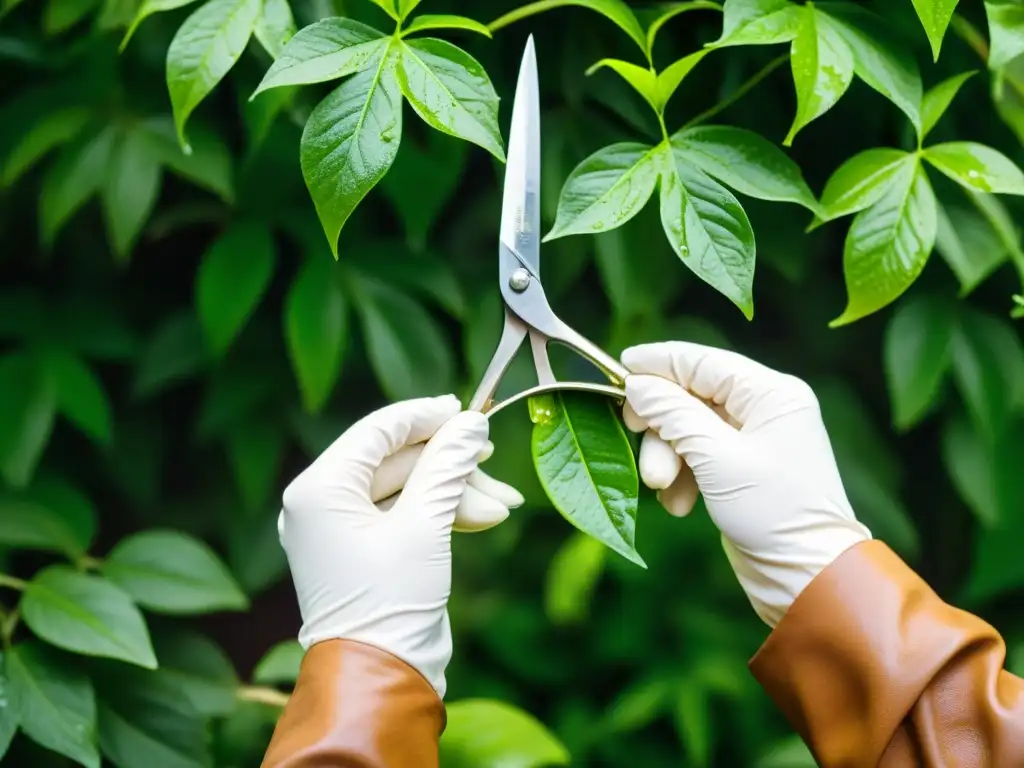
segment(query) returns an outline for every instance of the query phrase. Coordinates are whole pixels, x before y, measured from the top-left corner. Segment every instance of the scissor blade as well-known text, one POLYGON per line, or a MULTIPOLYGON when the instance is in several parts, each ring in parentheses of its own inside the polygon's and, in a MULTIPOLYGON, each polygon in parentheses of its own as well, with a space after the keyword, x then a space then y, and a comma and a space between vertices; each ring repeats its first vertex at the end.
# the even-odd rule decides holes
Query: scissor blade
POLYGON ((540 116, 538 72, 532 34, 527 41, 521 64, 513 106, 505 175, 500 239, 515 254, 526 268, 539 278, 539 249, 541 232, 540 211, 540 116))

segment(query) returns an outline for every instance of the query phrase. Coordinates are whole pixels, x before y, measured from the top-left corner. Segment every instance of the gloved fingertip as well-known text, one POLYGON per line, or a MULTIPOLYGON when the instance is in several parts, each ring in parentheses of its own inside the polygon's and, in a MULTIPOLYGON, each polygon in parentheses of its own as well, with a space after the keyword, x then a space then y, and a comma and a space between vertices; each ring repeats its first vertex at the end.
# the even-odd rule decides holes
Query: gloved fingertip
POLYGON ((494 452, 494 445, 492 441, 488 440, 483 448, 477 458, 478 463, 482 463, 490 459, 494 452))
POLYGON ((639 433, 647 429, 647 423, 641 418, 640 418, 628 401, 623 404, 623 418, 625 425, 630 432, 639 433))

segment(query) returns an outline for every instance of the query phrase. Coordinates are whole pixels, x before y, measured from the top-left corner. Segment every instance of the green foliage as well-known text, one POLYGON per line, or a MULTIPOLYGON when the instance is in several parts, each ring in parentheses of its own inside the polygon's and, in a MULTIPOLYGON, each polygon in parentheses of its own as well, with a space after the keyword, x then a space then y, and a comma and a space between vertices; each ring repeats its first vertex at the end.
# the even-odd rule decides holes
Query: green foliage
MULTIPOLYGON (((850 502, 875 535, 1004 632, 1018 667, 1024 630, 1011 608, 1024 585, 1016 544, 1024 533, 1020 430, 1024 426, 1023 257, 1024 23, 1019 2, 926 0, 882 3, 690 0, 648 7, 616 0, 503 1, 492 8, 456 0, 289 3, 284 0, 88 0, 30 3, 0 5, 0 56, 11 75, 0 84, 0 235, 0 630, 0 755, 15 765, 257 765, 299 667, 298 624, 276 528, 276 490, 360 416, 392 399, 472 390, 497 341, 501 312, 493 265, 506 122, 526 26, 537 41, 543 96, 544 290, 571 324, 615 354, 629 344, 677 338, 735 348, 814 384, 850 502)), ((492 418, 490 472, 520 488, 528 503, 494 531, 457 538, 451 618, 458 651, 449 671, 449 723, 442 747, 445 765, 812 765, 807 750, 786 731, 744 669, 765 634, 720 552, 718 534, 700 508, 687 521, 670 520, 638 485, 633 450, 611 402, 564 394, 531 403, 536 424, 511 411, 492 418)), ((534 384, 523 358, 506 375, 508 393, 534 384)), ((560 378, 587 379, 588 372, 552 353, 560 378)))

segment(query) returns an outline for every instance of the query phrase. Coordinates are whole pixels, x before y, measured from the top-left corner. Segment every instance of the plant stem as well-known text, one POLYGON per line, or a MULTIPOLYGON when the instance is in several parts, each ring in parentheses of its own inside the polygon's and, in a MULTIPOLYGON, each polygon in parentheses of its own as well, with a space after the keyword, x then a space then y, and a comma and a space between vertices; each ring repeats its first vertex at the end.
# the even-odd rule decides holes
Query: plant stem
POLYGON ((240 686, 237 690, 236 695, 239 700, 263 704, 282 708, 288 703, 289 695, 275 689, 269 687, 257 686, 240 686))
POLYGON ((0 587, 5 587, 19 591, 25 590, 27 586, 27 582, 7 574, 0 573, 0 587))
POLYGON ((977 28, 968 21, 958 14, 955 14, 952 20, 952 26, 954 30, 975 52, 983 61, 987 62, 989 55, 989 47, 987 41, 977 28))
POLYGON ((0 621, 0 641, 5 649, 9 647, 15 631, 20 619, 19 611, 16 607, 0 621))
POLYGON ((767 64, 762 69, 741 85, 730 95, 712 107, 685 123, 681 130, 687 129, 706 121, 720 113, 738 101, 768 76, 788 60, 789 52, 781 55, 767 64))

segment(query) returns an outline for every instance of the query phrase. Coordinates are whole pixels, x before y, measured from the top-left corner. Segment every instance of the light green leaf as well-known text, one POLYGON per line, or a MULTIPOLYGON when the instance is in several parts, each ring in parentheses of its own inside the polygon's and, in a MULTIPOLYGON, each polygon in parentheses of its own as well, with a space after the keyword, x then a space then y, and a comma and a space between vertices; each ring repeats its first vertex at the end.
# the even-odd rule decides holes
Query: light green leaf
POLYGON ((803 178, 800 168, 781 150, 757 133, 743 129, 725 126, 699 126, 678 132, 671 137, 671 144, 676 157, 684 157, 706 173, 741 193, 758 199, 796 203, 817 214, 819 208, 817 201, 803 178))
POLYGON ((990 47, 988 65, 991 70, 999 70, 1024 53, 1024 6, 1017 0, 985 0, 985 8, 989 27, 990 47))
POLYGON ((22 489, 29 483, 51 435, 57 408, 56 390, 52 381, 35 357, 25 353, 13 353, 0 358, 0 411, 0 475, 9 486, 22 489))
POLYGON ((151 397, 170 385, 197 372, 206 361, 206 347, 201 326, 191 312, 184 312, 170 317, 157 329, 141 354, 135 376, 134 390, 136 397, 151 397))
POLYGON ((73 139, 83 131, 92 116, 89 110, 77 107, 67 107, 49 113, 42 117, 21 134, 17 141, 7 154, 0 169, 0 187, 11 186, 27 171, 53 149, 73 139))
POLYGON ((937 206, 933 190, 921 165, 916 160, 903 165, 880 199, 855 217, 846 238, 844 253, 844 272, 848 296, 848 304, 842 315, 831 322, 829 327, 836 327, 854 322, 884 307, 899 297, 916 279, 923 269, 934 246, 937 228, 937 206))
POLYGON ((421 0, 394 0, 400 20, 404 20, 419 4, 421 0))
POLYGON ((677 60, 663 70, 658 74, 656 83, 657 101, 656 111, 661 112, 685 78, 703 59, 712 49, 702 49, 677 60))
POLYGON ((854 73, 854 59, 852 50, 826 15, 818 13, 811 7, 803 11, 798 33, 792 43, 790 59, 797 99, 797 112, 792 125, 783 143, 790 146, 800 130, 832 108, 847 91, 852 81, 854 73))
POLYGON ((263 0, 263 7, 254 27, 253 34, 262 46, 274 60, 280 58, 285 47, 289 41, 296 33, 296 26, 288 0, 263 0))
POLYGON ((120 132, 109 157, 109 165, 105 168, 100 193, 108 233, 115 256, 122 261, 127 259, 138 237, 153 211, 159 194, 161 178, 160 157, 141 131, 120 132))
POLYGON ((59 231, 67 222, 98 190, 109 166, 117 131, 112 127, 108 127, 85 140, 70 145, 63 150, 44 178, 40 195, 40 227, 42 243, 47 247, 52 246, 59 231))
POLYGON ((185 125, 192 112, 213 89, 234 65, 249 42, 262 8, 262 0, 209 0, 187 18, 173 38, 167 52, 166 77, 179 141, 185 153, 190 153, 191 147, 185 136, 185 125))
POLYGON ((603 570, 607 550, 599 540, 579 532, 573 532, 562 544, 552 560, 547 571, 544 596, 546 614, 553 624, 563 626, 581 622, 586 618, 594 590, 603 570))
POLYGON ((724 5, 723 28, 720 38, 711 45, 718 47, 740 45, 765 45, 789 42, 795 38, 799 30, 802 9, 787 0, 726 0, 724 5))
POLYGON ((192 154, 184 154, 177 140, 173 120, 168 117, 154 117, 137 124, 137 130, 151 145, 153 153, 166 168, 177 175, 217 195, 226 202, 232 202, 234 198, 232 159, 229 149, 218 135, 195 123, 190 127, 192 154))
POLYGON ((8 492, 0 496, 0 544, 11 548, 64 553, 75 560, 86 552, 96 532, 96 512, 88 498, 66 482, 52 478, 40 478, 26 491, 16 494, 8 492))
POLYGON ((921 295, 900 304, 887 326, 883 346, 884 367, 895 426, 902 431, 912 428, 929 412, 938 396, 951 359, 951 347, 955 318, 955 308, 937 296, 921 295))
POLYGON ((278 423, 250 417, 231 426, 226 434, 226 448, 229 461, 246 510, 252 512, 264 509, 277 481, 277 474, 285 446, 283 430, 278 423))
POLYGON ((458 29, 475 32, 491 38, 491 32, 486 25, 467 17, 453 14, 425 14, 415 17, 403 30, 401 35, 405 36, 418 32, 437 29, 458 29))
POLYGON ((447 726, 440 740, 440 761, 447 768, 471 768, 475 766, 502 766, 506 768, 545 768, 570 764, 570 755, 563 745, 538 721, 527 713, 502 702, 482 699, 467 699, 447 704, 447 726))
POLYGON ((922 86, 916 61, 884 19, 861 7, 848 2, 823 2, 814 6, 829 16, 839 34, 853 52, 856 74, 869 86, 888 99, 906 114, 912 125, 919 130, 921 126, 920 111, 922 96, 922 86))
POLYGON ((754 233, 742 206, 730 192, 699 169, 692 166, 686 156, 665 145, 660 145, 660 208, 663 227, 670 243, 678 256, 696 275, 734 302, 749 320, 753 317, 752 287, 755 261, 754 233))
POLYGON ((619 417, 610 400, 604 397, 556 393, 531 398, 530 411, 534 424, 531 447, 534 464, 542 486, 553 506, 573 525, 641 567, 647 567, 635 548, 635 532, 638 486, 637 471, 632 451, 619 417))
POLYGON ((930 43, 934 61, 938 61, 943 39, 956 8, 958 0, 912 0, 930 43))
POLYGON ((666 24, 677 16, 693 10, 707 10, 720 11, 721 7, 718 3, 707 0, 689 0, 685 2, 677 2, 665 5, 661 13, 648 23, 646 34, 646 51, 652 54, 657 35, 666 24))
POLYGON ((925 159, 947 176, 968 189, 998 194, 1024 195, 1024 173, 1007 157, 995 149, 977 143, 957 141, 934 145, 927 148, 924 152, 925 159))
POLYGON ((412 297, 386 283, 367 277, 360 278, 351 297, 359 317, 371 366, 384 393, 394 401, 448 393, 454 390, 455 363, 449 342, 434 318, 412 297))
MULTIPOLYGON (((975 71, 970 71, 946 79, 927 91, 923 97, 921 111, 921 140, 923 141, 945 113, 965 82, 977 73, 975 71)), ((930 0, 918 0, 918 2, 930 2, 930 0)))
POLYGON ((156 13, 174 10, 194 3, 197 0, 143 0, 128 28, 120 44, 120 50, 124 50, 140 24, 150 16, 156 13))
POLYGON ((292 37, 269 69, 252 95, 250 101, 267 89, 285 86, 319 83, 344 77, 378 65, 388 43, 384 35, 376 29, 347 18, 333 16, 303 28, 292 37))
POLYGON ((54 385, 58 411, 72 422, 91 438, 101 444, 108 445, 112 438, 112 420, 111 405, 100 381, 86 363, 74 354, 57 348, 45 352, 42 358, 44 366, 54 385))
POLYGON ((163 685, 177 690, 179 701, 186 702, 191 709, 206 717, 223 717, 232 713, 236 706, 236 694, 239 684, 233 663, 222 648, 206 636, 192 632, 163 628, 154 640, 163 685))
POLYGON ((332 262, 317 254, 308 258, 293 282, 286 297, 284 313, 284 331, 290 359, 298 382, 304 408, 311 413, 316 413, 324 406, 337 381, 347 346, 348 332, 348 303, 336 280, 332 262))
POLYGON ((102 573, 127 593, 141 606, 155 612, 174 615, 202 614, 226 610, 243 610, 248 607, 248 601, 226 567, 206 544, 181 532, 166 530, 149 530, 131 536, 121 541, 112 551, 102 564, 102 573))
POLYGON ((10 684, 21 707, 21 730, 29 738, 41 746, 73 760, 87 768, 100 768, 100 756, 97 743, 95 698, 92 685, 88 679, 53 650, 36 643, 23 643, 7 650, 4 655, 6 673, 10 684))
POLYGON ((971 200, 984 200, 983 207, 945 202, 939 205, 936 249, 956 276, 961 285, 960 297, 967 296, 1009 258, 1012 249, 1019 249, 1018 236, 1009 213, 996 197, 982 193, 969 193, 971 200))
POLYGON ((556 220, 552 230, 544 237, 545 241, 573 234, 595 233, 616 228, 633 218, 646 204, 653 193, 659 174, 658 158, 662 148, 627 142, 610 145, 589 156, 572 171, 561 191, 556 220))
POLYGON ((884 196, 900 173, 915 162, 913 156, 904 151, 886 148, 876 148, 858 153, 842 164, 830 177, 822 194, 820 202, 824 219, 828 221, 861 211, 875 204, 884 196))
POLYGON ((539 0, 514 9, 489 24, 489 29, 493 32, 529 16, 562 7, 573 6, 586 8, 601 14, 622 29, 642 50, 646 51, 646 39, 643 29, 630 8, 624 0, 539 0))
POLYGON ((253 682, 261 684, 268 684, 293 683, 297 680, 301 664, 305 651, 297 641, 292 640, 280 643, 271 648, 257 664, 253 673, 253 682))
POLYGON ((382 57, 372 67, 356 74, 327 96, 312 112, 303 131, 300 147, 300 158, 303 174, 333 254, 338 258, 337 243, 340 231, 351 214, 365 196, 380 180, 394 161, 401 140, 402 124, 401 94, 395 78, 395 64, 390 54, 382 57))
POLYGON ((658 86, 658 75, 650 69, 629 62, 613 58, 605 58, 598 61, 587 69, 585 75, 590 76, 601 68, 609 68, 615 72, 632 87, 642 97, 646 100, 655 111, 660 113, 661 109, 658 86))
POLYGON ((41 570, 28 584, 21 602, 22 615, 29 628, 42 639, 60 648, 85 655, 112 658, 151 669, 156 667, 156 661, 144 619, 127 594, 107 580, 58 565, 41 570))
POLYGON ((432 128, 481 146, 501 161, 505 159, 498 119, 498 97, 484 68, 466 52, 443 40, 425 38, 405 41, 400 48, 398 79, 402 92, 418 115, 432 128))
POLYGON ((196 309, 211 349, 219 357, 227 351, 256 308, 270 283, 274 271, 275 249, 272 235, 266 225, 244 220, 233 225, 214 242, 204 256, 196 277, 196 309))
POLYGON ((6 755, 19 727, 22 714, 22 708, 20 692, 11 682, 6 667, 5 652, 0 650, 0 701, 3 701, 3 705, 0 709, 0 760, 6 755))

